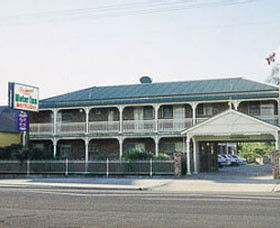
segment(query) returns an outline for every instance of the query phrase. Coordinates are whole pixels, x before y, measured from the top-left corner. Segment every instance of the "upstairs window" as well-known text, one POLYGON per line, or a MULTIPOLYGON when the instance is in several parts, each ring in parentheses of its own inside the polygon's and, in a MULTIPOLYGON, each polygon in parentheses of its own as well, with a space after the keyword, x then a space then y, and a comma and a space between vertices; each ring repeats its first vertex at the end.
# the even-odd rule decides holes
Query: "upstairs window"
POLYGON ((163 113, 162 116, 163 114, 163 119, 173 119, 173 106, 163 106, 163 113))
POLYGON ((213 106, 209 104, 200 104, 199 106, 198 104, 197 111, 197 115, 200 116, 212 116, 213 114, 213 106))
POLYGON ((143 108, 144 116, 144 120, 150 120, 154 118, 154 116, 153 107, 145 107, 143 108))

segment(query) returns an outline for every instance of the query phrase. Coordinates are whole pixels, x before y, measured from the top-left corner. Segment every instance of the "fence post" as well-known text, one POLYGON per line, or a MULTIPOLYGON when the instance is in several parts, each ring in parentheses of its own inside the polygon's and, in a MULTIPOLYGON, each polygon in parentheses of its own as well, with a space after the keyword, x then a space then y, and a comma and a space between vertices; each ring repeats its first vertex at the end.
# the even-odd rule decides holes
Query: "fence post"
POLYGON ((152 159, 150 159, 150 176, 154 175, 153 174, 153 166, 152 159))
POLYGON ((88 173, 88 160, 86 160, 85 163, 85 173, 88 173))
POLYGON ((66 158, 65 161, 65 176, 68 176, 68 158, 66 158))
POLYGON ((30 174, 30 162, 31 161, 27 160, 27 176, 31 175, 30 174))
POLYGON ((106 166, 106 175, 108 178, 109 174, 109 159, 107 157, 106 166))

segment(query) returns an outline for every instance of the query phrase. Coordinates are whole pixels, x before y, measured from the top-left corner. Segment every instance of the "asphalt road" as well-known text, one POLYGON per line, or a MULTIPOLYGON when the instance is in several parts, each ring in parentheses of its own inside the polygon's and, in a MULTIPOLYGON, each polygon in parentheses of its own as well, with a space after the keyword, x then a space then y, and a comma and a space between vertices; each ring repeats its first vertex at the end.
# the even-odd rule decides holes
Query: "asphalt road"
POLYGON ((136 191, 132 192, 114 191, 45 189, 6 188, 0 188, 0 227, 279 227, 280 221, 279 211, 280 205, 280 194, 254 195, 232 195, 202 194, 156 193, 136 191))

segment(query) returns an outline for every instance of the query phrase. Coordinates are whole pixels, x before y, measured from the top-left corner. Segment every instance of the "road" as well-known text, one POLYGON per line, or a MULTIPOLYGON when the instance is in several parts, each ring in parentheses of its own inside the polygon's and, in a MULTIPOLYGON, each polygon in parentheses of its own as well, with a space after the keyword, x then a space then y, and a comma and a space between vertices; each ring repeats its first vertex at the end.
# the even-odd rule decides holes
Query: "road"
POLYGON ((279 227, 280 221, 279 211, 280 205, 280 194, 276 193, 258 195, 254 194, 247 195, 245 194, 216 194, 168 193, 137 191, 109 191, 57 189, 29 188, 0 188, 0 227, 279 227))

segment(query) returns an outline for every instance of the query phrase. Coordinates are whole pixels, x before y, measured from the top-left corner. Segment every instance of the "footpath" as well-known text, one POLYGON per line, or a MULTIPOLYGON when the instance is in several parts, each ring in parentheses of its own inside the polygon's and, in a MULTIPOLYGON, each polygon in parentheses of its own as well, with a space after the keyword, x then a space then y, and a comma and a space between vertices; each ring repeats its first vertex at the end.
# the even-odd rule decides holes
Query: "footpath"
POLYGON ((6 179, 0 179, 0 188, 6 187, 21 188, 50 188, 73 189, 109 190, 136 191, 170 192, 181 192, 204 193, 208 192, 231 193, 280 193, 280 180, 273 180, 271 173, 271 167, 267 166, 260 167, 248 166, 244 166, 242 167, 231 167, 223 169, 216 173, 205 173, 189 176, 184 176, 179 178, 173 177, 90 177, 36 178, 6 179))

